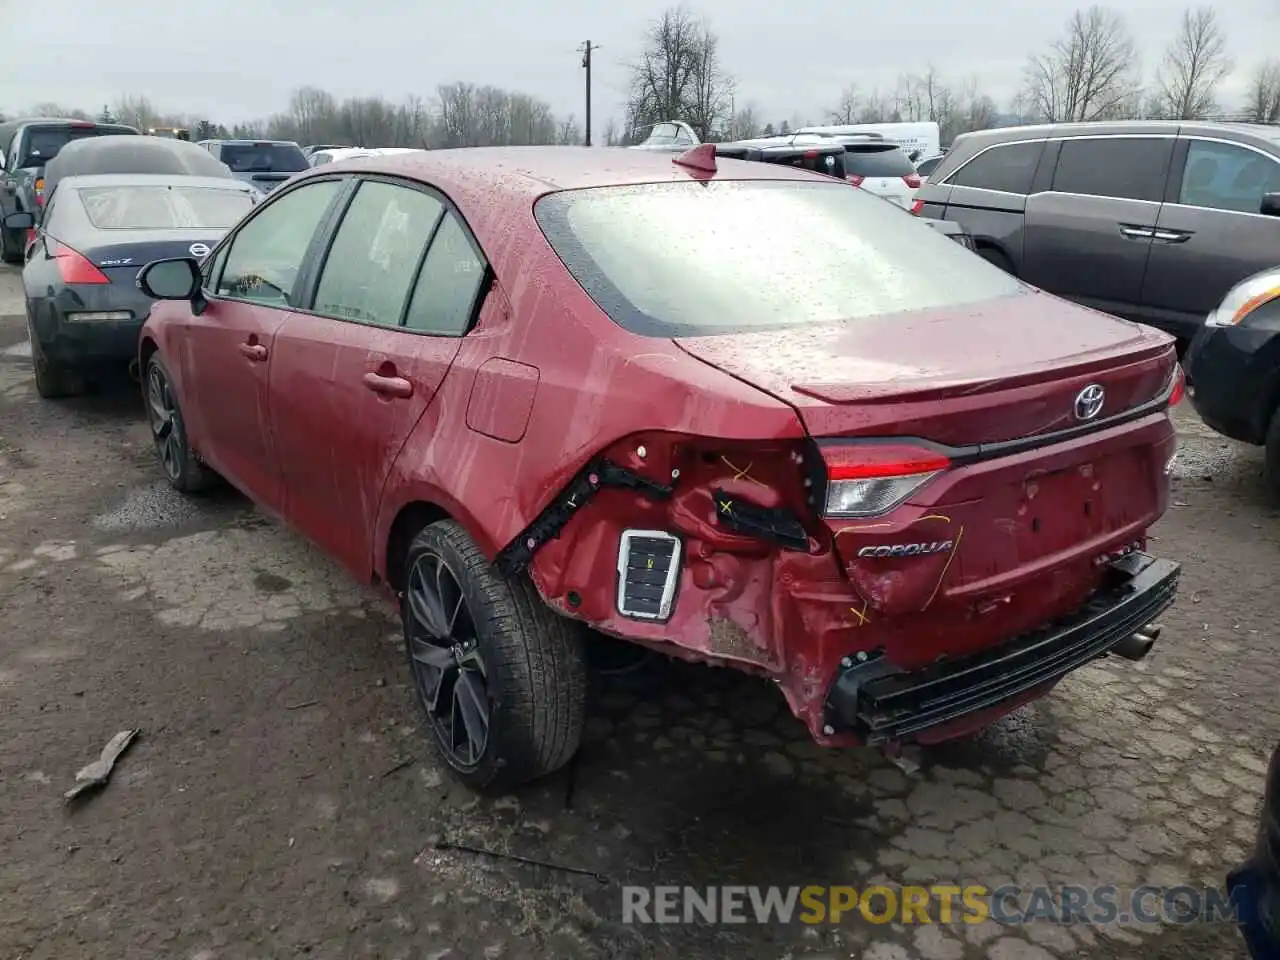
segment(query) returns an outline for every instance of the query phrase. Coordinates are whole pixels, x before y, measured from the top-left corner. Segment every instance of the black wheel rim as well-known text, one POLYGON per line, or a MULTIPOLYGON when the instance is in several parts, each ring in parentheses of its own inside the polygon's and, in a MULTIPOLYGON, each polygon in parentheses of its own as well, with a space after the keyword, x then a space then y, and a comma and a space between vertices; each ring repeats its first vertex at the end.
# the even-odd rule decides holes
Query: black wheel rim
POLYGON ((443 559, 430 551, 418 556, 410 570, 405 598, 407 643, 418 696, 441 746, 455 765, 472 769, 482 761, 488 744, 491 714, 488 693, 487 670, 479 651, 475 623, 457 576, 443 559))
POLYGON ((158 367, 152 366, 148 374, 147 403, 149 420, 155 444, 166 473, 172 480, 180 476, 182 449, 176 406, 165 377, 158 367))

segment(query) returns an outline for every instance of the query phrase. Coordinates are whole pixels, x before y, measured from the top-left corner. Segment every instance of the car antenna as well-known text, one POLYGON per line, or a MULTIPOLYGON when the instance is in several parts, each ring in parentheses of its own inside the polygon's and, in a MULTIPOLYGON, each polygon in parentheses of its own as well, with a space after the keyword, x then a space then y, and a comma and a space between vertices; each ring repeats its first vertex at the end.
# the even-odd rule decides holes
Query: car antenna
POLYGON ((716 147, 714 143, 702 143, 682 153, 673 159, 672 163, 690 170, 708 174, 717 172, 716 147))

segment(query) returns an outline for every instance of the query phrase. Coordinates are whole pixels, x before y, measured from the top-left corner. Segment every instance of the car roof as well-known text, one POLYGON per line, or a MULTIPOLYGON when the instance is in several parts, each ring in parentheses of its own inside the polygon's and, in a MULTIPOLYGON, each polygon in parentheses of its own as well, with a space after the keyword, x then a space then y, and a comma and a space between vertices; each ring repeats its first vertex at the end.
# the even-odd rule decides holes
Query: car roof
POLYGON ((202 141, 200 143, 211 143, 227 145, 259 145, 263 144, 276 145, 286 145, 297 146, 296 141, 286 140, 280 140, 267 138, 261 139, 241 139, 217 139, 202 141))
POLYGON ((119 186, 185 186, 220 189, 244 193, 255 193, 250 184, 238 179, 180 174, 117 174, 103 174, 68 176, 61 181, 61 186, 68 189, 119 186))
MULTIPOLYGON (((433 150, 402 154, 370 156, 317 167, 302 177, 334 175, 345 170, 372 172, 422 179, 437 186, 460 202, 485 203, 496 197, 524 201, 557 191, 691 180, 691 171, 672 162, 679 155, 617 148, 533 146, 525 147, 485 147, 433 150)), ((719 178, 737 180, 826 180, 830 178, 793 168, 748 161, 718 158, 719 178)))
POLYGON ((18 131, 28 126, 87 125, 120 131, 129 131, 135 135, 139 132, 134 128, 125 124, 63 117, 22 117, 0 122, 0 150, 7 150, 18 131))

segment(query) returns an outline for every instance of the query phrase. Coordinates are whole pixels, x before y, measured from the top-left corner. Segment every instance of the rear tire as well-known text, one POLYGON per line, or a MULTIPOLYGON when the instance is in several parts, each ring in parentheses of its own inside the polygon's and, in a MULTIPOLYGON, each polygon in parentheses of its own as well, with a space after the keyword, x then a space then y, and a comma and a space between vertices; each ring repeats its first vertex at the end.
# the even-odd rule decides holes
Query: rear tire
POLYGON ((983 259, 1007 273, 1011 275, 1016 275, 1012 264, 1008 257, 995 248, 984 246, 978 248, 976 252, 983 259))
POLYGON ((405 563, 401 606, 406 646, 418 698, 442 758, 457 778, 474 789, 496 791, 511 788, 550 774, 565 765, 578 750, 585 718, 587 671, 581 634, 576 624, 548 609, 527 577, 503 580, 461 526, 449 519, 424 527, 410 544, 405 563))
POLYGON ((42 399, 61 399, 84 393, 85 385, 83 377, 77 372, 49 361, 43 352, 30 321, 27 325, 31 353, 33 377, 37 393, 42 399))
POLYGON ((1273 413, 1266 435, 1264 443, 1264 461, 1263 478, 1269 496, 1276 502, 1280 502, 1280 408, 1273 413))
POLYGON ((201 463, 191 448, 178 400, 172 389, 172 380, 158 353, 149 359, 144 384, 144 401, 147 407, 148 421, 157 453, 169 484, 176 490, 185 494, 203 493, 217 483, 217 475, 201 463))

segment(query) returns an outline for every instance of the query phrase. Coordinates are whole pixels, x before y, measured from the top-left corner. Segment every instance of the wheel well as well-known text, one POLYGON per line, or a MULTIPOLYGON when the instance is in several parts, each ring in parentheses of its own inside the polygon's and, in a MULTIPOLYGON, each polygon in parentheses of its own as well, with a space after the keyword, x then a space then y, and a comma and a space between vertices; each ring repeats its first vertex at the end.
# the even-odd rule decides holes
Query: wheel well
POLYGON ((422 501, 416 501, 403 506, 393 521, 388 537, 386 552, 386 579, 388 584, 397 591, 403 588, 402 577, 404 564, 410 544, 419 531, 427 525, 450 518, 450 513, 437 505, 422 501))
POLYGON ((139 369, 138 373, 140 378, 144 376, 146 372, 146 366, 153 354, 158 350, 158 346, 151 338, 147 337, 142 340, 139 350, 139 369))

